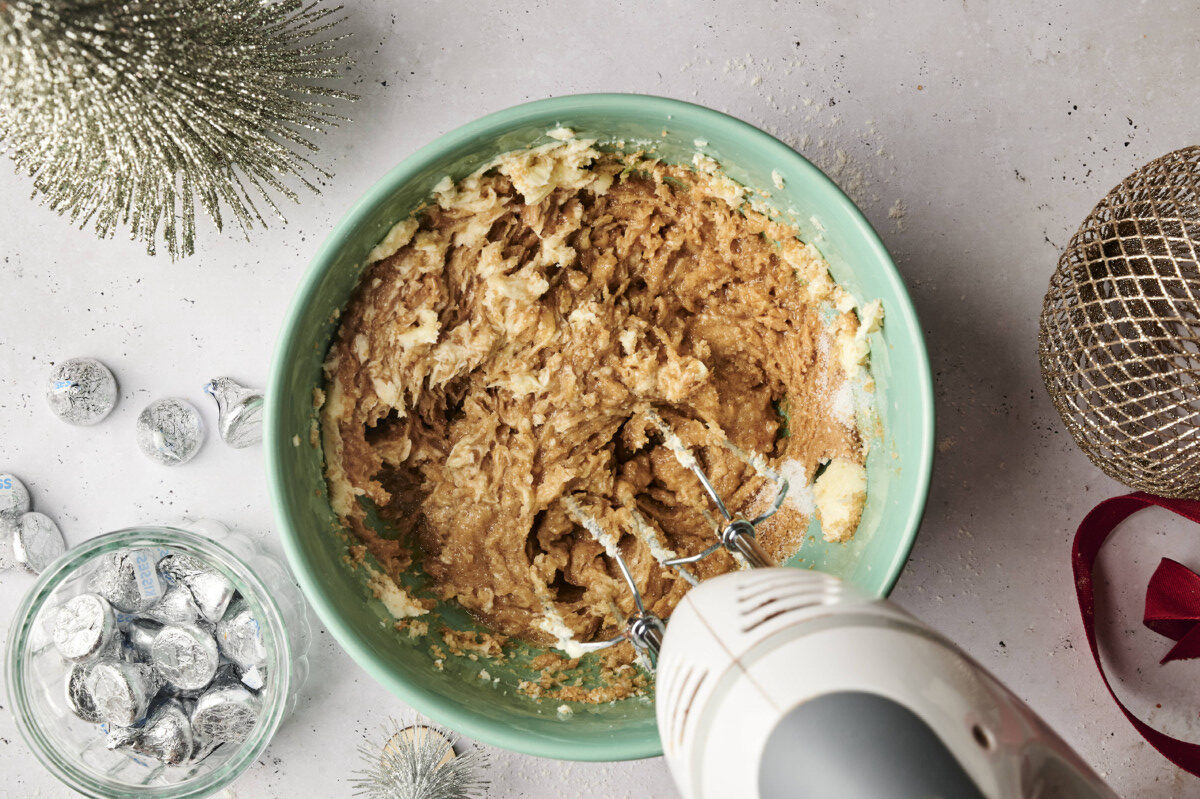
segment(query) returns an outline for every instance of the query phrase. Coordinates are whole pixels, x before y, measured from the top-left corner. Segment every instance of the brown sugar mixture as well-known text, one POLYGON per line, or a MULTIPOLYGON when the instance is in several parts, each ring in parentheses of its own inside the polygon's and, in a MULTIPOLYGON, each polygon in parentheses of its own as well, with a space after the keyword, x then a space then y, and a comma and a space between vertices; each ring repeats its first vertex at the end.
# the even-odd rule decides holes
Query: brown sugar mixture
MULTIPOLYGON (((766 550, 781 559, 795 552, 814 512, 824 518, 826 538, 845 539, 853 533, 864 501, 863 448, 854 419, 834 398, 865 373, 864 324, 814 248, 742 202, 742 190, 719 173, 601 152, 564 134, 559 142, 507 156, 456 185, 443 180, 432 203, 396 226, 380 246, 345 311, 328 362, 321 431, 334 510, 393 576, 417 557, 441 599, 457 601, 495 632, 561 648, 617 634, 634 605, 615 565, 567 508, 569 496, 616 538, 651 611, 666 618, 690 586, 657 559, 698 552, 714 540, 708 499, 645 414, 656 410, 692 451, 730 507, 748 513, 766 506, 775 488, 719 443, 725 438, 762 457, 792 480, 793 500, 759 531, 766 550), (366 524, 364 499, 402 533, 398 540, 383 539, 366 524), (812 484, 822 463, 837 480, 812 484)), ((738 567, 721 551, 693 569, 702 578, 738 567)))

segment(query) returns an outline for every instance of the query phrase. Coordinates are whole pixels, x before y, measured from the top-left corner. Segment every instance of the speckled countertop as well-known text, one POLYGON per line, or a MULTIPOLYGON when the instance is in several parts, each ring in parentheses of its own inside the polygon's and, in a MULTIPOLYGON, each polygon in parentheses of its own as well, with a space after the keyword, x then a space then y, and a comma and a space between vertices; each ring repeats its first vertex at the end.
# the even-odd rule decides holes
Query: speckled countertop
MULTIPOLYGON (((345 0, 358 56, 354 121, 323 139, 319 161, 337 173, 320 195, 286 209, 290 222, 242 239, 205 229, 195 258, 172 265, 123 240, 99 243, 29 200, 30 182, 0 166, 0 471, 16 472, 31 487, 37 507, 58 519, 70 543, 132 523, 199 514, 225 519, 276 545, 259 450, 231 451, 212 438, 195 462, 173 471, 156 466, 136 452, 132 427, 138 410, 158 395, 187 395, 215 422, 201 385, 221 373, 262 385, 283 310, 324 233, 385 169, 437 136, 488 111, 544 96, 589 91, 633 91, 673 96, 725 110, 783 138, 832 175, 859 203, 893 252, 923 320, 936 380, 939 425, 936 470, 924 526, 894 599, 963 646, 1038 710, 1124 796, 1159 797, 1200 794, 1200 781, 1181 773, 1140 740, 1104 693, 1082 639, 1067 568, 1071 532, 1091 504, 1119 490, 1074 448, 1045 397, 1036 365, 1036 315, 1058 252, 1092 205, 1133 167, 1200 138, 1195 36, 1200 16, 1194 4, 911 2, 868 13, 838 2, 472 3, 345 0), (113 418, 92 429, 69 428, 53 419, 39 392, 53 362, 84 353, 102 358, 118 373, 123 395, 113 418)), ((1200 738, 1200 663, 1157 664, 1166 642, 1140 627, 1140 594, 1161 554, 1200 566, 1200 536, 1155 511, 1126 525, 1107 552, 1102 608, 1106 653, 1131 705, 1169 731, 1200 738)), ((405 710, 319 631, 312 651, 312 679, 297 713, 229 796, 345 795, 361 737, 405 710)), ((573 765, 495 751, 491 771, 492 797, 670 797, 674 792, 662 761, 573 765)), ((68 796, 38 765, 18 735, 5 698, 0 713, 0 797, 68 796)), ((0 612, 10 613, 31 579, 9 571, 0 575, 0 612)))

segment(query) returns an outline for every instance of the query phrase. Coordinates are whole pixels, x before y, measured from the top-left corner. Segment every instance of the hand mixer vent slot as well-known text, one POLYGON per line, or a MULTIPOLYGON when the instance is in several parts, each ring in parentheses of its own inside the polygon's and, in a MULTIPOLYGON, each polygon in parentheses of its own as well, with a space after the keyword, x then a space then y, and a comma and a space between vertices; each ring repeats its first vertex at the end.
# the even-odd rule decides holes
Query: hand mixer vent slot
POLYGON ((659 690, 671 698, 666 706, 672 709, 671 715, 666 719, 665 728, 659 731, 664 744, 672 748, 682 746, 687 722, 695 705, 695 701, 708 677, 708 670, 691 664, 682 672, 673 672, 664 685, 663 675, 659 674, 660 684, 659 690))
POLYGON ((766 623, 785 615, 837 602, 842 592, 841 585, 837 581, 824 579, 822 575, 801 572, 788 574, 764 572, 760 578, 743 587, 738 596, 738 609, 743 620, 742 633, 749 633, 766 623))

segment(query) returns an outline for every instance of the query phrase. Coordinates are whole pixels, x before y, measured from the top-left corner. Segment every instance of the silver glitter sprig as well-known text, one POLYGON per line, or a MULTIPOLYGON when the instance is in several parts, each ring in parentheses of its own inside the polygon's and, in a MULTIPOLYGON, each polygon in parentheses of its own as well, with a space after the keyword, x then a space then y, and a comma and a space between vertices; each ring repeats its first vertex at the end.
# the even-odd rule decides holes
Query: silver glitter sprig
POLYGON ((376 799, 484 799, 490 783, 480 775, 489 764, 487 754, 481 750, 472 749, 456 755, 447 733, 439 728, 411 721, 399 722, 393 720, 381 740, 369 741, 358 748, 366 767, 356 772, 351 782, 355 789, 353 795, 376 799))
POLYGON ((0 144, 33 182, 35 196, 82 228, 91 225, 102 238, 123 226, 153 254, 161 241, 173 259, 194 253, 197 204, 220 230, 231 215, 244 232, 266 223, 258 204, 282 220, 275 196, 300 199, 290 180, 316 192, 308 172, 329 177, 305 155, 316 150, 311 138, 346 118, 334 112, 337 101, 355 98, 327 84, 344 70, 348 57, 337 52, 340 7, 329 8, 301 0, 0 0, 0 144))

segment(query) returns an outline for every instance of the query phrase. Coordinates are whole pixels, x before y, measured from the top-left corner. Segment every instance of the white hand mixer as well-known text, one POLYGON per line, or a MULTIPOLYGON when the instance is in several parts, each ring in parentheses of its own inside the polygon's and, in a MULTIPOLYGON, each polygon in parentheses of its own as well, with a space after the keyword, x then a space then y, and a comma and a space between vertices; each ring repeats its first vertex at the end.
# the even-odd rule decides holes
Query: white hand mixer
POLYGON ((649 415, 680 462, 694 472, 726 521, 717 542, 696 556, 662 560, 662 565, 678 568, 702 559, 723 546, 754 568, 708 579, 684 596, 667 624, 646 610, 637 586, 613 538, 568 497, 567 508, 603 544, 631 588, 637 609, 620 637, 584 646, 595 650, 628 640, 657 666, 656 714, 665 757, 676 783, 687 799, 1058 799, 1116 799, 1116 794, 1024 703, 961 650, 892 603, 869 596, 825 573, 773 566, 755 539, 755 526, 781 507, 788 483, 759 459, 731 448, 780 488, 767 513, 752 520, 732 516, 695 459, 656 414, 649 415))

